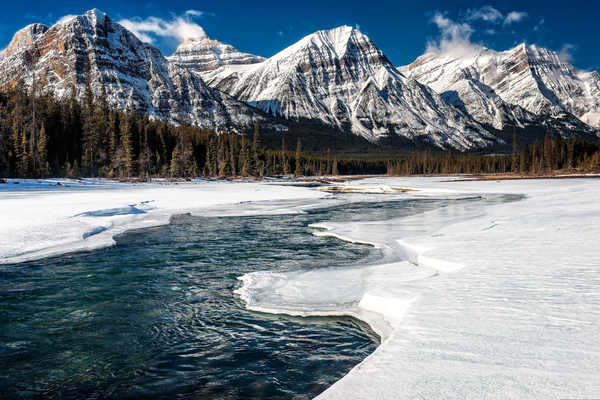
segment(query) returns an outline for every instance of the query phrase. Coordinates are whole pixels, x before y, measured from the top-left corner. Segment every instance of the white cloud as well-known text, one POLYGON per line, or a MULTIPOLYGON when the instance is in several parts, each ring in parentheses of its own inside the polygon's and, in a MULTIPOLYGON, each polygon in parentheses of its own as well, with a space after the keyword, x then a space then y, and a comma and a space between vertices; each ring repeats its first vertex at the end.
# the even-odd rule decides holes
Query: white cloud
MULTIPOLYGON (((448 13, 437 11, 429 21, 436 25, 440 33, 438 40, 427 42, 427 52, 444 53, 449 53, 457 57, 466 56, 479 51, 484 47, 480 44, 474 43, 471 39, 477 28, 481 30, 480 32, 489 36, 507 32, 504 28, 511 24, 519 22, 528 16, 528 13, 519 11, 512 11, 506 14, 489 5, 478 8, 470 9, 458 13, 458 19, 455 21, 448 17, 448 13)), ((509 32, 514 35, 515 31, 509 32)))
POLYGON ((156 37, 165 37, 174 38, 180 41, 192 38, 199 38, 206 37, 204 29, 199 25, 193 21, 194 18, 201 17, 208 14, 197 10, 187 10, 183 15, 177 16, 174 15, 169 21, 161 18, 152 16, 144 19, 137 17, 129 19, 123 19, 117 22, 133 33, 141 40, 148 43, 153 43, 156 37))
POLYGON ((442 13, 436 12, 431 20, 438 28, 441 34, 438 41, 430 41, 427 45, 427 52, 450 54, 458 57, 473 53, 481 47, 471 42, 470 38, 474 30, 470 25, 464 22, 460 23, 452 20, 442 13))
POLYGON ((542 17, 536 26, 534 27, 534 31, 538 31, 542 28, 545 23, 545 18, 542 17))
POLYGON ((466 21, 481 21, 489 23, 508 25, 510 24, 519 22, 528 16, 528 12, 518 11, 509 11, 506 15, 494 7, 488 5, 474 9, 468 9, 465 14, 466 21))
POLYGON ((510 11, 506 16, 504 20, 504 25, 508 25, 512 23, 516 23, 519 22, 528 16, 528 12, 510 11))
POLYGON ((568 63, 572 63, 573 59, 573 54, 576 50, 577 49, 575 45, 568 43, 567 43, 562 46, 561 50, 559 50, 558 55, 561 60, 562 61, 568 63))
POLYGON ((61 24, 70 20, 76 17, 76 15, 66 15, 62 17, 55 23, 57 24, 61 24))
POLYGON ((206 14, 205 12, 191 9, 192 10, 187 10, 184 14, 184 15, 194 17, 198 17, 203 16, 206 14))
POLYGON ((488 22, 492 22, 496 23, 504 19, 503 15, 500 11, 495 8, 491 6, 484 6, 477 9, 471 9, 467 10, 467 19, 472 21, 476 20, 480 20, 488 22))

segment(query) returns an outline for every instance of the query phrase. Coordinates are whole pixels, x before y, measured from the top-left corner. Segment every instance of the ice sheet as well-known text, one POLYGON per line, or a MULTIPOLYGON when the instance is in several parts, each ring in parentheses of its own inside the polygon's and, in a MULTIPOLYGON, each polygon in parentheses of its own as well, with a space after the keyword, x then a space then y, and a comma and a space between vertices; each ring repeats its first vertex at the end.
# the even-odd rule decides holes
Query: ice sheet
POLYGON ((456 205, 406 218, 384 222, 322 223, 315 226, 319 235, 329 234, 345 240, 370 243, 382 249, 385 255, 381 265, 281 274, 262 272, 243 276, 244 285, 239 291, 251 309, 300 315, 352 315, 367 321, 383 339, 377 350, 337 383, 320 395, 319 399, 525 399, 600 398, 600 344, 600 254, 597 243, 600 233, 600 181, 592 179, 465 182, 445 182, 449 178, 383 178, 355 182, 351 185, 415 188, 423 195, 489 196, 500 193, 525 194, 526 198, 516 202, 488 205, 484 202, 456 205))
POLYGON ((8 184, 0 184, 0 264, 20 262, 74 251, 95 249, 112 245, 114 236, 127 230, 165 224, 176 214, 191 213, 199 215, 243 215, 300 212, 318 201, 320 205, 330 195, 306 188, 277 186, 254 182, 201 181, 175 184, 162 181, 145 184, 135 184, 96 180, 9 180, 8 184))

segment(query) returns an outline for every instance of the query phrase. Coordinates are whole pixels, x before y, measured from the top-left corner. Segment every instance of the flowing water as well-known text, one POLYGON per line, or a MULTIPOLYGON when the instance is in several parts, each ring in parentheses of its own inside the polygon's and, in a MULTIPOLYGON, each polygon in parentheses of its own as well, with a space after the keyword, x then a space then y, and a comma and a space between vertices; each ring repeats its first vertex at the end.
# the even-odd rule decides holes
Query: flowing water
POLYGON ((297 215, 244 217, 175 217, 170 225, 130 232, 116 238, 117 246, 101 250, 0 267, 0 398, 102 398, 287 399, 312 398, 339 379, 375 349, 379 339, 364 323, 348 318, 299 318, 250 312, 233 292, 240 284, 238 277, 251 271, 331 268, 377 259, 377 251, 369 247, 313 236, 309 224, 322 221, 383 220, 439 207, 444 201, 405 200, 379 203, 354 203, 297 215))

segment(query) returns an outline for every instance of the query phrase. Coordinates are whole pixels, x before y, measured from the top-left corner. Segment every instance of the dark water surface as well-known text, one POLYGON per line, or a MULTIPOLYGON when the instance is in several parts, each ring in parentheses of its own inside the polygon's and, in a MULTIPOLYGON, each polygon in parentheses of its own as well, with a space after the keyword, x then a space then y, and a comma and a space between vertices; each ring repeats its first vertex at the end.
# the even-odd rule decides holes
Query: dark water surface
POLYGON ((74 399, 84 398, 221 399, 292 399, 312 398, 339 379, 375 349, 378 339, 365 324, 349 318, 299 318, 250 312, 233 292, 241 283, 236 279, 245 273, 260 270, 284 270, 337 267, 378 256, 371 248, 312 235, 308 224, 325 220, 385 219, 410 214, 440 206, 442 201, 412 201, 360 203, 313 211, 301 215, 205 218, 184 216, 174 218, 171 225, 129 232, 117 238, 117 246, 101 250, 0 267, 0 399, 39 398, 74 399))

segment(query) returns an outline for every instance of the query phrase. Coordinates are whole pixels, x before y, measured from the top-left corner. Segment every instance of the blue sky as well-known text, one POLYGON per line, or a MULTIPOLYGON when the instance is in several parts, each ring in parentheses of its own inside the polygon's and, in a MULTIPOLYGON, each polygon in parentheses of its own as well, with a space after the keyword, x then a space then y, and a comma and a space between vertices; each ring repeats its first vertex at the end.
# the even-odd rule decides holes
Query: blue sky
POLYGON ((205 32, 210 37, 233 45, 242 51, 266 56, 270 56, 315 30, 330 28, 344 24, 358 27, 371 38, 396 66, 409 63, 430 47, 451 46, 457 44, 480 44, 498 50, 504 50, 524 41, 556 50, 580 68, 600 70, 598 19, 600 5, 592 1, 519 1, 491 2, 456 1, 450 2, 421 0, 408 3, 372 0, 318 1, 306 0, 293 2, 279 1, 185 1, 177 0, 145 2, 129 2, 110 0, 69 2, 57 0, 52 2, 29 1, 5 4, 0 15, 0 48, 6 47, 15 31, 30 23, 39 22, 51 25, 64 15, 79 14, 94 7, 103 10, 116 21, 129 20, 132 27, 150 29, 138 32, 168 55, 172 52, 183 34, 205 32), (158 26, 163 32, 160 36, 151 31, 158 26))

